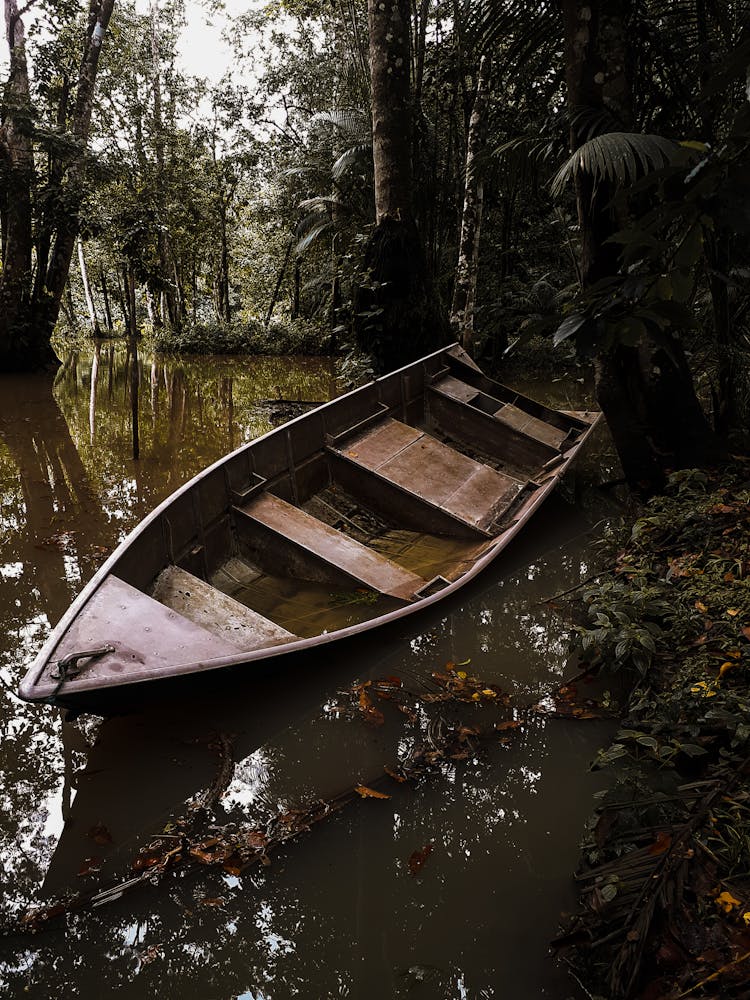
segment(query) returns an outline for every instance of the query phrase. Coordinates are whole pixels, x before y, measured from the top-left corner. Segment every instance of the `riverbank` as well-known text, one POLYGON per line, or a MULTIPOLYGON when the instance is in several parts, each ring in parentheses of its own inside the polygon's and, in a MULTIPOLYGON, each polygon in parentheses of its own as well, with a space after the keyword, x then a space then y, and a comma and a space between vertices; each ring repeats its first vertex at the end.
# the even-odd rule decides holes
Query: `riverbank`
POLYGON ((577 648, 585 668, 624 691, 622 725, 610 746, 599 753, 594 767, 612 767, 615 779, 596 807, 577 876, 581 889, 579 914, 557 942, 590 998, 615 998, 746 997, 750 960, 750 620, 750 463, 739 462, 721 473, 683 472, 673 476, 666 494, 652 500, 614 551, 611 569, 577 594, 577 648))

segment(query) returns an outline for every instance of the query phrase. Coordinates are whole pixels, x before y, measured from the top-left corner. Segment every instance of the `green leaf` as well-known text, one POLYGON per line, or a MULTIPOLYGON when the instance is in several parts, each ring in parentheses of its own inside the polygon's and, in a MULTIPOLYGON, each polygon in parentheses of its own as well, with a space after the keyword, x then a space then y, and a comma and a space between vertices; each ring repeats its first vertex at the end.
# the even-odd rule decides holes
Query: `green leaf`
POLYGON ((573 335, 587 322, 587 318, 584 314, 578 313, 573 313, 565 319, 555 332, 553 339, 554 347, 558 345, 573 335))

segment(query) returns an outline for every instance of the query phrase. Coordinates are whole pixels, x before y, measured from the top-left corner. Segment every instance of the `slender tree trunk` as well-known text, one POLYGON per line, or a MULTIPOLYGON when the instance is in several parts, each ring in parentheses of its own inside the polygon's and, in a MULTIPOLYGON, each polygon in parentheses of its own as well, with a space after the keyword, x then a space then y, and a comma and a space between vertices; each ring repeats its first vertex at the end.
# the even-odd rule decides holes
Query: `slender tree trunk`
POLYGON ((476 94, 467 137, 464 202, 457 267, 455 276, 451 314, 452 331, 466 351, 473 356, 474 352, 474 315, 479 259, 479 251, 484 195, 480 164, 479 160, 484 142, 490 67, 488 57, 482 56, 477 81, 476 94))
POLYGON ((106 273, 102 267, 100 270, 100 284, 104 306, 105 318, 107 329, 110 333, 114 330, 114 326, 112 317, 106 273))
POLYGON ((177 286, 173 284, 175 271, 174 263, 171 259, 170 243, 166 217, 166 198, 164 188, 165 163, 166 159, 164 126, 162 111, 160 34, 160 21, 159 0, 150 0, 150 7, 153 115, 152 119, 156 165, 156 204, 159 224, 157 241, 158 247, 160 278, 162 282, 162 320, 167 321, 174 330, 180 327, 181 315, 177 297, 177 286))
POLYGON ((101 334, 91 287, 88 276, 88 272, 85 258, 83 242, 79 236, 77 242, 78 259, 79 263, 81 278, 93 337, 100 338, 101 334))
POLYGON ((133 459, 138 461, 140 454, 139 411, 139 373, 138 350, 138 332, 136 318, 135 274, 132 265, 128 272, 128 292, 130 317, 129 342, 130 378, 129 382, 131 409, 132 446, 133 459))
POLYGON ((278 298, 282 283, 290 258, 294 240, 290 238, 283 261, 278 273, 277 279, 267 313, 265 319, 264 325, 266 329, 269 327, 274 309, 278 298))

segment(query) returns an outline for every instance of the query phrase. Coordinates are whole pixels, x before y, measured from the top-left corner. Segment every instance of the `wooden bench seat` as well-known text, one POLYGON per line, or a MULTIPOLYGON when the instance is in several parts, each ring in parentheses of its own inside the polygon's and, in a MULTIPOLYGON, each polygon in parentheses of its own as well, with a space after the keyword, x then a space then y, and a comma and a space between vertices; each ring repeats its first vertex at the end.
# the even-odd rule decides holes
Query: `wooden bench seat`
POLYGON ((519 481, 474 460, 423 432, 393 419, 387 419, 371 430, 352 438, 334 450, 336 454, 399 488, 412 497, 417 497, 468 527, 485 532, 502 511, 509 506, 521 488, 519 481))
POLYGON ((531 437, 552 447, 558 449, 569 433, 542 420, 507 402, 493 414, 496 419, 531 437))
POLYGON ((277 536, 279 543, 286 542, 296 546, 308 556, 340 571, 357 583, 380 593, 404 600, 410 600, 426 584, 425 580, 340 531, 270 493, 265 493, 239 509, 241 513, 277 536))
POLYGON ((245 651, 268 647, 296 640, 297 636, 202 580, 176 566, 168 566, 157 578, 151 592, 153 598, 195 624, 245 651))

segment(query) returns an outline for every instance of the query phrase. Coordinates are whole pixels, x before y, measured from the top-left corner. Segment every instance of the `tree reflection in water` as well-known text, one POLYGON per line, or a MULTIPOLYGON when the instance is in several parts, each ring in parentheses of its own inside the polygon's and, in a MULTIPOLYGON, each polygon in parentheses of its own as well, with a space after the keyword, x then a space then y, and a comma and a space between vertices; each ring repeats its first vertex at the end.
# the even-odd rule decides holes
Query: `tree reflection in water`
MULTIPOLYGON (((22 706, 12 693, 25 663, 105 552, 157 502, 206 463, 270 427, 269 399, 326 399, 332 378, 327 362, 278 359, 182 360, 139 359, 141 460, 131 461, 128 382, 121 350, 105 344, 91 385, 92 364, 80 356, 65 367, 53 395, 46 380, 5 378, 0 410, 2 604, 6 626, 0 644, 5 695, 2 706, 4 909, 127 873, 138 848, 185 811, 187 801, 214 779, 217 763, 213 745, 217 732, 232 739, 236 764, 233 780, 216 809, 216 822, 255 821, 280 809, 326 797, 380 772, 414 736, 403 716, 391 710, 383 727, 333 719, 321 709, 355 680, 396 674, 417 685, 448 660, 472 659, 471 670, 509 690, 514 702, 526 703, 559 682, 566 669, 561 623, 539 601, 591 573, 587 519, 558 500, 508 554, 505 567, 478 581, 451 606, 358 653, 323 653, 319 664, 235 678, 230 690, 217 686, 116 719, 63 722, 55 710, 22 706), (77 873, 101 865, 98 875, 77 873)), ((546 960, 546 945, 569 896, 569 875, 594 782, 584 769, 601 736, 601 723, 573 724, 538 720, 508 746, 497 745, 475 760, 446 763, 437 778, 414 789, 393 784, 390 800, 360 802, 276 856, 272 866, 236 876, 209 871, 143 888, 96 912, 80 914, 34 938, 5 939, 0 947, 0 982, 7 994, 99 996, 116 989, 122 996, 249 997, 495 997, 566 996, 567 988, 546 960), (419 876, 409 875, 408 857, 429 842, 435 846, 419 876)), ((467 722, 476 721, 477 709, 467 705, 467 722)))

